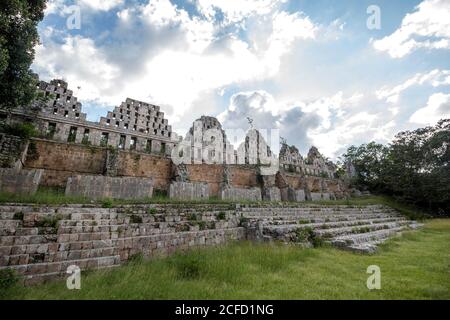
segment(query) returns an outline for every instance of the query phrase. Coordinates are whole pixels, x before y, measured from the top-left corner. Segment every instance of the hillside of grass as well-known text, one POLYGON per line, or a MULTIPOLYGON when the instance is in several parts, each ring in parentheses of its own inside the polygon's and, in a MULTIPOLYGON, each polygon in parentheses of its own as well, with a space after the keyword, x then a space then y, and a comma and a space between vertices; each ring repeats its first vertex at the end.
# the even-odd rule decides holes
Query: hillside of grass
POLYGON ((422 230, 407 232, 383 245, 378 253, 373 255, 362 255, 327 247, 307 249, 292 245, 270 244, 236 243, 220 247, 194 250, 184 254, 179 253, 169 257, 145 261, 139 260, 112 270, 82 273, 81 290, 68 290, 62 281, 26 288, 19 285, 1 292, 0 296, 4 299, 450 299, 450 219, 429 220, 422 230), (369 265, 378 265, 381 270, 381 290, 368 290, 366 286, 367 276, 366 270, 369 265))

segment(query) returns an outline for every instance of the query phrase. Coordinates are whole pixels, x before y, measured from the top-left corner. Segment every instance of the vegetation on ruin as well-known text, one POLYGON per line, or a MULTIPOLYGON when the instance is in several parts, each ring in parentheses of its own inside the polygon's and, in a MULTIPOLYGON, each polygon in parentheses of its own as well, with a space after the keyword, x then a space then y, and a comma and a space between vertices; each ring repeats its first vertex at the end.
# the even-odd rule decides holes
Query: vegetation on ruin
POLYGON ((361 189, 367 188, 375 193, 389 195, 400 201, 419 207, 437 216, 450 215, 450 119, 438 121, 435 126, 422 128, 412 131, 399 132, 393 141, 387 146, 373 142, 356 147, 352 145, 343 157, 344 161, 353 163, 357 174, 352 184, 361 189))
POLYGON ((30 123, 14 123, 10 124, 1 124, 0 127, 0 132, 19 137, 26 139, 28 139, 34 136, 36 136, 37 132, 36 128, 30 123))
MULTIPOLYGON (((186 253, 178 253, 170 257, 145 260, 140 255, 126 265, 111 270, 82 273, 81 290, 68 290, 65 285, 65 280, 27 288, 17 284, 10 289, 1 290, 2 299, 450 299, 450 252, 447 247, 450 242, 450 219, 436 219, 427 222, 425 228, 419 231, 404 233, 401 237, 392 239, 382 246, 379 253, 371 255, 362 255, 336 249, 331 247, 309 248, 294 245, 242 243, 236 243, 221 247, 193 250, 186 253), (378 265, 381 270, 381 290, 367 290, 366 281, 369 276, 366 272, 369 265, 378 265)), ((8 286, 12 284, 9 275, 7 281, 8 286)))

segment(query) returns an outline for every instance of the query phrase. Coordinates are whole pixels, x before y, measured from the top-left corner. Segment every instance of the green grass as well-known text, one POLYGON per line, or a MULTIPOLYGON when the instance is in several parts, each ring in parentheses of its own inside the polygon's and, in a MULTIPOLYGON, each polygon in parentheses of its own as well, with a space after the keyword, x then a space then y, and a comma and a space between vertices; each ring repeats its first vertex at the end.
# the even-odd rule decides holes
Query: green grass
POLYGON ((144 261, 138 259, 134 262, 113 270, 82 273, 81 290, 67 290, 64 281, 60 281, 28 288, 17 286, 3 292, 3 298, 12 299, 450 299, 450 219, 440 219, 427 222, 426 227, 419 231, 405 233, 402 237, 393 239, 383 245, 379 253, 372 255, 362 255, 327 247, 304 249, 294 246, 244 243, 237 243, 220 247, 194 250, 184 254, 179 253, 170 257, 144 261), (366 270, 369 265, 378 265, 381 269, 381 290, 368 290, 366 286, 367 276, 366 270))

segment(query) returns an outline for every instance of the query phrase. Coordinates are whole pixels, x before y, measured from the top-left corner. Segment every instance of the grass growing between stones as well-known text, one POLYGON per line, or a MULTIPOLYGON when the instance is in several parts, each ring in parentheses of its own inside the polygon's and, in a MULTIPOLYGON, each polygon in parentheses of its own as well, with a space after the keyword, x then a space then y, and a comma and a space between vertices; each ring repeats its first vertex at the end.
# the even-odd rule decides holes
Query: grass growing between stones
POLYGON ((82 273, 81 290, 67 290, 63 280, 43 285, 25 288, 18 285, 0 293, 0 297, 8 299, 450 299, 450 219, 440 219, 427 222, 426 227, 420 231, 404 233, 402 237, 393 239, 382 246, 379 253, 372 255, 361 255, 328 247, 305 249, 296 246, 244 243, 237 243, 222 247, 194 250, 184 254, 179 253, 170 257, 144 261, 137 259, 127 265, 111 270, 82 273), (368 290, 365 284, 369 275, 366 271, 369 265, 378 265, 381 270, 381 290, 368 290))

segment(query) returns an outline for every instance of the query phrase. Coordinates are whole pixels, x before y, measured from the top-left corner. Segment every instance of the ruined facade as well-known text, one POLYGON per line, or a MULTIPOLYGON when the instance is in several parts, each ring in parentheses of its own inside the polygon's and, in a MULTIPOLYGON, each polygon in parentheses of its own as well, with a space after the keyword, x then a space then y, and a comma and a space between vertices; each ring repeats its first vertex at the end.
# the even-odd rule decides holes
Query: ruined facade
POLYGON ((136 151, 169 156, 177 136, 173 136, 171 127, 158 106, 127 98, 122 104, 97 122, 87 121, 86 116, 81 109, 81 104, 73 94, 72 90, 68 89, 68 85, 65 81, 56 79, 49 82, 40 81, 37 87, 45 96, 46 102, 40 105, 39 111, 31 111, 25 108, 13 111, 12 117, 29 118, 33 119, 37 124, 40 137, 50 140, 96 146, 111 146, 118 149, 136 151))
POLYGON ((288 201, 325 200, 345 197, 346 191, 343 182, 335 177, 336 167, 324 158, 315 147, 311 148, 306 158, 302 157, 296 147, 282 143, 279 157, 273 154, 263 133, 253 128, 248 130, 242 143, 235 148, 230 142, 218 119, 205 115, 194 121, 184 140, 179 140, 158 106, 128 98, 97 122, 88 121, 77 99, 63 80, 53 80, 49 83, 42 81, 37 86, 46 98, 45 103, 35 102, 32 108, 15 110, 11 113, 3 112, 3 118, 10 122, 30 121, 36 124, 40 136, 31 140, 32 149, 26 148, 10 160, 12 142, 16 138, 2 135, 0 141, 1 161, 16 169, 33 170, 42 170, 38 184, 45 187, 65 188, 78 176, 96 176, 85 181, 103 181, 105 190, 112 189, 111 194, 128 195, 127 191, 148 182, 138 179, 151 179, 152 188, 180 199, 206 198, 210 196, 233 201, 247 200, 288 201), (126 183, 117 182, 114 177, 134 177, 126 183))
POLYGON ((280 169, 283 171, 307 175, 318 176, 331 179, 335 178, 336 166, 331 161, 327 161, 320 153, 316 147, 312 146, 309 151, 306 160, 301 156, 298 150, 295 146, 290 146, 286 143, 282 143, 279 156, 280 164, 280 169))

